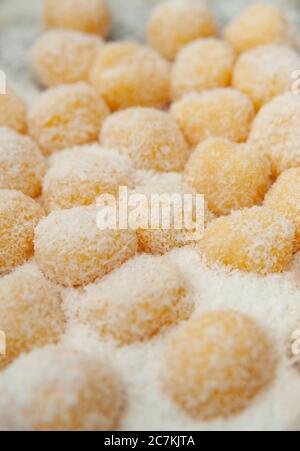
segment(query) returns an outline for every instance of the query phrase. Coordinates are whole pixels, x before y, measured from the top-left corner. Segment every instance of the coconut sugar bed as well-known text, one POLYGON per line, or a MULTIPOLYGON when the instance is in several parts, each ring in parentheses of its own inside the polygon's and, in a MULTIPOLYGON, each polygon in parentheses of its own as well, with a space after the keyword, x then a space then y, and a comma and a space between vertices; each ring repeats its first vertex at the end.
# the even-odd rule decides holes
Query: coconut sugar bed
POLYGON ((84 0, 2 0, 0 7, 0 69, 6 72, 9 89, 0 99, 0 331, 6 332, 7 356, 0 356, 0 430, 235 431, 296 431, 300 429, 300 209, 300 96, 291 91, 292 73, 300 69, 299 39, 300 3, 292 0, 258 4, 249 1, 147 0, 94 0, 78 14, 84 0), (116 196, 120 186, 147 198, 154 193, 204 194, 206 202, 203 239, 186 241, 187 231, 139 228, 135 230, 103 230, 96 225, 98 207, 95 200, 103 193, 116 196), (176 27, 184 14, 189 27, 176 27), (63 14, 71 3, 73 14, 63 14))

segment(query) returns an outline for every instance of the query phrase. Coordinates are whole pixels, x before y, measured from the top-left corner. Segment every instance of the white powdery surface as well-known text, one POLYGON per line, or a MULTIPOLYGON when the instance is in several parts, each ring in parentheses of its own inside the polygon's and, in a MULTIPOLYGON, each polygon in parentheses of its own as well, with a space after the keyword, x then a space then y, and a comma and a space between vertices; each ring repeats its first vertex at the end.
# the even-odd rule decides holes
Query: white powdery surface
MULTIPOLYGON (((173 252, 171 256, 180 266, 191 282, 197 294, 195 316, 210 310, 225 309, 235 309, 250 315, 260 323, 278 350, 280 355, 276 381, 270 387, 254 400, 246 411, 228 419, 209 422, 199 422, 186 415, 162 392, 160 372, 169 331, 146 343, 122 347, 117 347, 110 342, 101 341, 89 330, 81 326, 71 325, 63 340, 76 348, 90 351, 109 360, 127 388, 127 406, 120 425, 120 430, 275 430, 300 429, 300 376, 285 356, 290 337, 300 320, 300 262, 285 274, 262 277, 234 272, 228 274, 225 270, 215 271, 206 268, 194 250, 188 248, 173 252)), ((36 95, 37 90, 30 75, 27 64, 27 53, 40 32, 39 18, 42 0, 2 0, 0 7, 0 69, 6 71, 11 82, 25 99, 30 100, 36 95)), ((114 37, 136 37, 142 40, 148 12, 159 0, 109 0, 115 16, 114 37)), ((240 11, 250 0, 210 0, 220 22, 224 23, 234 14, 240 11)), ((294 23, 299 23, 299 15, 294 8, 300 2, 296 0, 286 1, 282 0, 275 3, 287 6, 290 17, 294 23)), ((138 181, 142 181, 145 175, 149 179, 160 181, 158 175, 140 171, 138 181)), ((180 175, 172 174, 170 180, 180 179, 180 175)))
MULTIPOLYGON (((208 422, 199 421, 190 417, 174 404, 163 391, 160 373, 170 330, 147 342, 128 346, 118 347, 111 341, 99 340, 91 330, 76 324, 70 325, 64 339, 69 344, 83 350, 87 347, 97 354, 110 361, 111 366, 122 379, 127 392, 127 406, 120 425, 120 430, 257 430, 265 431, 296 430, 300 428, 300 374, 292 365, 292 361, 287 358, 292 332, 297 328, 300 318, 299 264, 295 263, 287 273, 263 277, 235 272, 229 272, 224 269, 212 270, 205 267, 197 253, 190 247, 171 252, 170 258, 179 265, 184 274, 188 279, 196 293, 196 308, 192 316, 194 318, 208 311, 215 310, 233 309, 251 316, 261 325, 276 349, 278 361, 278 367, 275 381, 255 399, 245 411, 226 420, 222 419, 208 422)), ((66 307, 70 305, 70 297, 73 291, 67 290, 68 300, 66 307)))

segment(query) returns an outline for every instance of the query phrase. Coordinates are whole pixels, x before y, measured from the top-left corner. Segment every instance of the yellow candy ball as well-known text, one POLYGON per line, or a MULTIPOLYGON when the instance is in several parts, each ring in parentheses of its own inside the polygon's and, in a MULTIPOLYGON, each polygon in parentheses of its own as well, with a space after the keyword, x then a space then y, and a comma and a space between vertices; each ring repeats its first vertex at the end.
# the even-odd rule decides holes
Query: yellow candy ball
POLYGON ((280 212, 286 216, 289 220, 293 222, 296 228, 296 237, 297 247, 300 248, 300 168, 293 168, 283 172, 272 186, 265 198, 264 205, 268 208, 280 212))
POLYGON ((206 6, 197 0, 169 0, 161 3, 154 9, 148 22, 147 29, 148 40, 151 45, 166 58, 171 60, 175 58, 180 49, 185 45, 199 38, 213 36, 217 35, 217 25, 213 16, 206 6))
MULTIPOLYGON (((188 290, 188 286, 178 267, 166 257, 157 257, 146 255, 141 255, 129 261, 119 269, 112 273, 99 283, 88 286, 83 294, 79 293, 75 300, 78 311, 78 318, 82 323, 90 326, 98 332, 101 337, 114 339, 121 345, 129 344, 150 339, 171 326, 190 317, 194 304, 192 297, 188 290)), ((74 299, 69 301, 73 303, 74 299)))
POLYGON ((226 29, 224 35, 225 40, 229 42, 236 50, 236 51, 241 53, 261 45, 270 44, 290 43, 293 39, 292 35, 292 31, 287 19, 281 10, 277 6, 266 3, 254 3, 248 7, 237 16, 233 20, 226 29))
POLYGON ((32 70, 40 84, 46 87, 56 86, 62 84, 83 81, 88 81, 91 67, 98 53, 102 46, 102 41, 100 38, 75 31, 63 30, 51 30, 42 35, 35 44, 30 53, 32 70))
POLYGON ((143 221, 137 229, 137 236, 140 251, 151 254, 158 255, 162 255, 174 249, 193 244, 198 240, 202 233, 205 226, 211 219, 211 212, 202 204, 203 209, 199 212, 201 216, 196 218, 196 192, 192 189, 188 187, 182 182, 164 180, 162 176, 157 182, 153 181, 136 187, 131 194, 146 197, 146 203, 139 206, 139 212, 143 221), (188 214, 194 223, 198 220, 198 230, 195 226, 188 228, 185 215, 188 214), (187 194, 191 200, 191 204, 184 201, 187 194), (156 198, 152 199, 152 195, 159 196, 158 209, 156 198), (154 227, 151 221, 157 222, 154 227), (143 227, 145 222, 148 227, 143 227), (162 217, 166 221, 164 225, 162 217))
POLYGON ((191 92, 201 92, 210 89, 221 87, 226 87, 231 84, 232 72, 235 60, 235 54, 231 46, 226 42, 216 39, 211 38, 209 39, 200 39, 184 47, 179 53, 172 70, 171 79, 172 99, 176 100, 191 92))
POLYGON ((120 152, 131 158, 137 168, 142 169, 150 169, 165 172, 182 170, 189 156, 189 149, 184 137, 174 119, 169 113, 150 108, 132 108, 115 113, 106 120, 101 131, 101 142, 104 147, 117 149, 120 152))
POLYGON ((109 113, 108 107, 99 95, 94 88, 82 82, 74 84, 64 85, 52 88, 41 94, 30 110, 28 118, 29 130, 30 135, 40 146, 46 155, 74 146, 89 143, 97 140, 102 123, 109 113))
POLYGON ((259 150, 267 155, 271 162, 274 178, 287 169, 300 166, 300 97, 291 93, 287 93, 273 99, 272 101, 264 106, 257 115, 253 123, 251 132, 249 138, 249 143, 256 146, 259 150))
POLYGON ((105 45, 99 53, 90 73, 90 81, 94 85, 113 111, 134 106, 157 107, 159 108, 165 106, 170 101, 170 64, 152 49, 139 44, 128 42, 115 42, 105 45))
POLYGON ((111 14, 109 9, 105 0, 45 0, 43 21, 46 28, 63 28, 81 31, 83 32, 99 34, 104 37, 109 33, 111 26, 111 14))
POLYGON ((250 318, 240 313, 233 311, 218 311, 208 313, 198 319, 191 320, 183 324, 170 341, 165 355, 162 376, 165 390, 178 405, 190 415, 205 420, 211 420, 220 417, 225 418, 245 410, 253 399, 273 381, 275 370, 275 360, 272 347, 263 330, 250 318))
POLYGON ((88 207, 79 207, 68 210, 58 210, 53 212, 39 223, 35 232, 35 256, 37 264, 46 277, 52 282, 66 286, 79 286, 91 283, 105 275, 122 264, 136 253, 137 247, 137 241, 135 232, 128 230, 117 230, 107 229, 103 230, 97 226, 97 216, 100 208, 93 206, 88 207))
POLYGON ((280 272, 284 271, 292 259, 294 251, 295 227, 283 214, 261 207, 253 207, 232 213, 228 216, 220 218, 210 223, 203 235, 203 239, 199 242, 198 249, 199 252, 210 266, 221 264, 245 272, 251 272, 263 275, 280 272))
POLYGON ((32 256, 33 252, 33 248, 34 230, 43 215, 43 211, 39 204, 29 197, 18 191, 1 189, 0 192, 0 276, 10 271, 15 267, 22 264, 32 256))
POLYGON ((67 209, 79 206, 87 206, 96 202, 98 196, 105 194, 117 195, 119 186, 130 186, 134 171, 130 161, 128 159, 112 149, 107 150, 96 144, 72 148, 74 149, 64 151, 55 155, 53 162, 44 179, 43 188, 43 204, 47 213, 57 209, 67 209))
POLYGON ((191 186, 199 193, 203 194, 207 203, 209 208, 217 215, 225 215, 229 213, 233 210, 238 210, 245 207, 251 207, 262 202, 271 182, 270 178, 271 172, 270 163, 266 157, 249 144, 237 144, 221 138, 210 138, 199 145, 190 158, 185 169, 185 180, 187 184, 191 186))
POLYGON ((64 330, 65 323, 64 316, 61 306, 61 299, 57 290, 47 281, 34 264, 28 263, 8 275, 0 278, 0 329, 6 334, 6 355, 0 358, 0 368, 9 364, 22 353, 26 353, 34 348, 43 346, 47 344, 57 342, 64 330))
POLYGON ((267 45, 260 46, 241 55, 234 69, 233 82, 233 86, 243 92, 251 98, 256 109, 260 109, 263 105, 269 102, 272 98, 290 90, 292 84, 291 77, 294 71, 300 67, 300 56, 292 49, 286 46, 280 45, 267 45))
POLYGON ((6 94, 0 94, 0 126, 6 126, 12 128, 21 133, 25 132, 27 127, 26 120, 26 110, 25 106, 23 102, 10 87, 6 87, 6 94))
POLYGON ((94 355, 86 354, 66 347, 52 345, 35 351, 20 358, 10 367, 0 375, 0 387, 2 394, 0 401, 0 421, 3 429, 11 431, 88 431, 103 431, 112 430, 117 427, 123 405, 123 391, 121 385, 113 372, 94 355))
POLYGON ((206 91, 201 94, 195 93, 188 94, 180 100, 173 104, 171 111, 179 126, 189 143, 194 146, 209 137, 219 137, 226 138, 232 141, 239 142, 247 140, 251 124, 254 117, 254 108, 249 98, 239 91, 229 88, 206 91))
POLYGON ((22 135, 7 127, 0 127, 0 189, 12 189, 20 191, 31 197, 36 197, 40 195, 43 178, 46 171, 46 162, 37 145, 29 137, 22 135))

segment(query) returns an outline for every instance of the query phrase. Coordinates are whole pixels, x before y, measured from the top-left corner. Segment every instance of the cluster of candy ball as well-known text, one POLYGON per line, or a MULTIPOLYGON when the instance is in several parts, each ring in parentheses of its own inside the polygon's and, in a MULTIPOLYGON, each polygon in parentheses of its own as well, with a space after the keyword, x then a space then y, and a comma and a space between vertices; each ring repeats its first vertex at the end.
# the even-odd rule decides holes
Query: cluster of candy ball
POLYGON ((127 346, 151 339, 172 325, 179 324, 171 333, 161 372, 162 390, 190 416, 204 420, 230 416, 243 410, 256 395, 273 380, 276 368, 276 356, 265 331, 252 319, 234 311, 218 311, 193 319, 194 300, 189 283, 166 254, 182 244, 183 230, 100 230, 96 223, 96 199, 101 193, 117 194, 120 185, 148 195, 158 191, 204 194, 207 202, 207 225, 203 238, 194 245, 205 262, 212 267, 223 265, 262 276, 284 271, 300 244, 300 98, 290 92, 292 72, 300 67, 293 30, 282 12, 269 4, 255 4, 233 19, 221 38, 215 19, 206 6, 197 0, 170 0, 158 5, 147 23, 148 46, 132 42, 103 42, 111 27, 111 15, 104 0, 45 0, 44 31, 30 53, 31 67, 39 84, 46 89, 28 109, 10 88, 0 100, 0 327, 7 334, 7 356, 1 358, 0 392, 0 425, 8 429, 63 430, 110 429, 117 426, 127 399, 122 384, 105 364, 87 353, 68 352, 60 342, 67 323, 62 306, 61 287, 75 287, 77 301, 76 312, 78 321, 93 328, 103 340, 113 340, 119 346, 127 346), (157 172, 162 182, 136 186, 135 177, 138 171, 157 172), (183 183, 172 183, 165 173, 181 173, 183 183))

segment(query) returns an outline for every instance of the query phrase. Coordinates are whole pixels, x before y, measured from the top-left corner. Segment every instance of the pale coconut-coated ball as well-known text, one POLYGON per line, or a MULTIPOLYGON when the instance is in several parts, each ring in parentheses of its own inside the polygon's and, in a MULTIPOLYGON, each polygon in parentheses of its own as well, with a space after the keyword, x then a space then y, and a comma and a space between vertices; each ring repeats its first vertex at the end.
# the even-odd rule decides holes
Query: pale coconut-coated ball
POLYGON ((220 88, 198 93, 194 93, 188 94, 172 105, 171 112, 189 143, 193 146, 210 137, 220 137, 228 139, 235 142, 242 142, 247 140, 251 125, 254 118, 254 108, 249 98, 244 94, 236 90, 229 88, 220 88))
POLYGON ((137 248, 137 241, 135 232, 130 230, 121 230, 110 228, 99 227, 98 215, 102 210, 95 206, 79 207, 68 210, 56 210, 38 224, 35 233, 35 257, 38 267, 51 282, 67 286, 79 286, 91 283, 102 277, 135 255, 137 248))
POLYGON ((31 197, 36 197, 40 195, 41 191, 42 183, 46 170, 46 163, 44 157, 35 142, 28 137, 20 134, 12 129, 5 127, 0 127, 0 189, 12 189, 20 191, 31 197))
POLYGON ((0 94, 0 125, 9 127, 21 133, 25 132, 27 127, 26 114, 26 108, 24 102, 20 98, 10 87, 6 87, 6 94, 0 94))
POLYGON ((50 30, 42 35, 37 41, 31 50, 30 54, 31 68, 36 78, 41 85, 47 87, 51 87, 68 83, 73 83, 81 81, 88 81, 91 67, 95 59, 103 44, 101 38, 76 31, 66 30, 50 30))
POLYGON ((219 218, 209 224, 198 244, 198 251, 202 255, 209 266, 213 266, 224 265, 245 272, 263 275, 282 272, 286 269, 292 259, 295 248, 295 226, 284 214, 262 207, 253 207, 231 213, 230 215, 219 218))
MULTIPOLYGON (((112 339, 122 346, 148 340, 181 321, 188 319, 193 311, 194 301, 192 294, 187 282, 176 265, 167 257, 142 255, 132 259, 98 283, 85 288, 84 294, 80 293, 76 296, 77 318, 80 322, 91 327, 99 334, 100 338, 112 339)), ((67 301, 74 303, 71 298, 67 301)))
POLYGON ((18 191, 1 189, 0 192, 0 275, 10 272, 13 268, 26 262, 33 254, 33 249, 34 231, 36 226, 41 219, 44 213, 40 205, 31 198, 18 191))
POLYGON ((280 212, 293 222, 296 228, 296 244, 297 248, 300 248, 300 168, 292 168, 283 172, 272 186, 265 197, 264 204, 267 208, 280 212))
POLYGON ((159 4, 153 11, 149 19, 147 27, 148 42, 167 59, 173 60, 182 47, 195 40, 202 37, 204 38, 217 35, 217 24, 212 14, 209 10, 201 1, 195 0, 168 0, 159 4))
POLYGON ((266 3, 254 3, 248 7, 232 20, 225 30, 224 34, 224 38, 235 48, 237 52, 241 53, 261 45, 270 44, 289 44, 294 42, 293 31, 285 15, 277 6, 266 3))
POLYGON ((43 19, 45 28, 59 28, 77 30, 83 32, 98 34, 104 37, 110 32, 111 26, 111 14, 106 2, 106 0, 45 0, 43 19))
POLYGON ((203 194, 207 203, 209 208, 217 215, 225 215, 229 213, 233 210, 238 210, 245 207, 250 207, 262 203, 265 195, 271 184, 271 168, 270 163, 266 156, 264 155, 254 147, 246 143, 234 143, 222 138, 210 138, 199 145, 192 154, 185 168, 185 182, 192 187, 199 193, 203 194))
POLYGON ((44 348, 35 350, 28 355, 22 356, 0 375, 0 386, 2 394, 0 402, 0 421, 4 430, 15 431, 61 431, 65 432, 74 431, 103 431, 112 430, 116 428, 120 419, 124 402, 123 389, 119 380, 107 364, 94 355, 69 348, 65 345, 50 345, 44 348))
POLYGON ((275 178, 288 168, 297 167, 300 165, 300 97, 291 93, 286 93, 275 98, 261 109, 254 120, 249 138, 249 142, 268 156, 271 162, 273 174, 275 178))
POLYGON ((242 54, 236 64, 233 76, 233 86, 250 97, 256 109, 259 110, 263 105, 267 103, 275 97, 291 89, 292 85, 292 81, 291 77, 293 73, 300 68, 300 57, 296 51, 286 45, 271 45, 260 46, 247 52, 242 54))
POLYGON ((251 401, 271 383, 275 376, 276 358, 270 341, 265 332, 253 319, 238 312, 229 310, 205 313, 202 317, 185 322, 173 335, 170 340, 165 353, 162 373, 163 385, 166 392, 176 404, 191 416, 205 421, 220 418, 226 418, 243 411, 250 405, 251 401))
POLYGON ((183 135, 174 119, 169 113, 151 108, 130 108, 123 111, 115 113, 105 121, 100 134, 101 142, 104 147, 116 149, 123 154, 131 158, 137 168, 142 169, 150 169, 163 172, 176 171, 182 170, 188 158, 190 152, 189 147, 183 135))
POLYGON ((105 102, 93 87, 83 82, 72 84, 67 84, 51 88, 40 95, 30 109, 28 117, 29 133, 32 138, 38 143, 45 154, 48 155, 55 152, 78 145, 90 143, 97 140, 101 127, 102 123, 109 113, 109 110, 105 102))
POLYGON ((151 48, 136 43, 128 42, 114 42, 105 45, 98 55, 91 70, 90 77, 91 82, 108 104, 111 110, 115 111, 135 106, 154 107, 161 108, 168 104, 170 100, 170 64, 151 48))
POLYGON ((0 358, 0 368, 9 364, 21 354, 26 353, 37 347, 41 347, 50 343, 54 343, 58 342, 64 330, 65 324, 65 320, 61 304, 61 298, 57 289, 49 283, 33 263, 27 263, 6 276, 0 278, 0 329, 6 334, 6 355, 0 358))
POLYGON ((173 101, 179 99, 186 94, 193 92, 201 92, 210 89, 229 86, 231 84, 232 74, 235 58, 235 53, 230 45, 224 41, 212 38, 207 39, 199 39, 186 46, 180 51, 172 69, 171 80, 171 88, 173 101))
POLYGON ((51 166, 44 179, 43 188, 43 204, 47 212, 59 209, 67 209, 79 206, 87 206, 96 202, 98 196, 105 195, 117 195, 120 186, 130 186, 134 171, 133 167, 129 159, 112 149, 107 150, 96 144, 77 147, 58 153, 53 157, 51 166))

